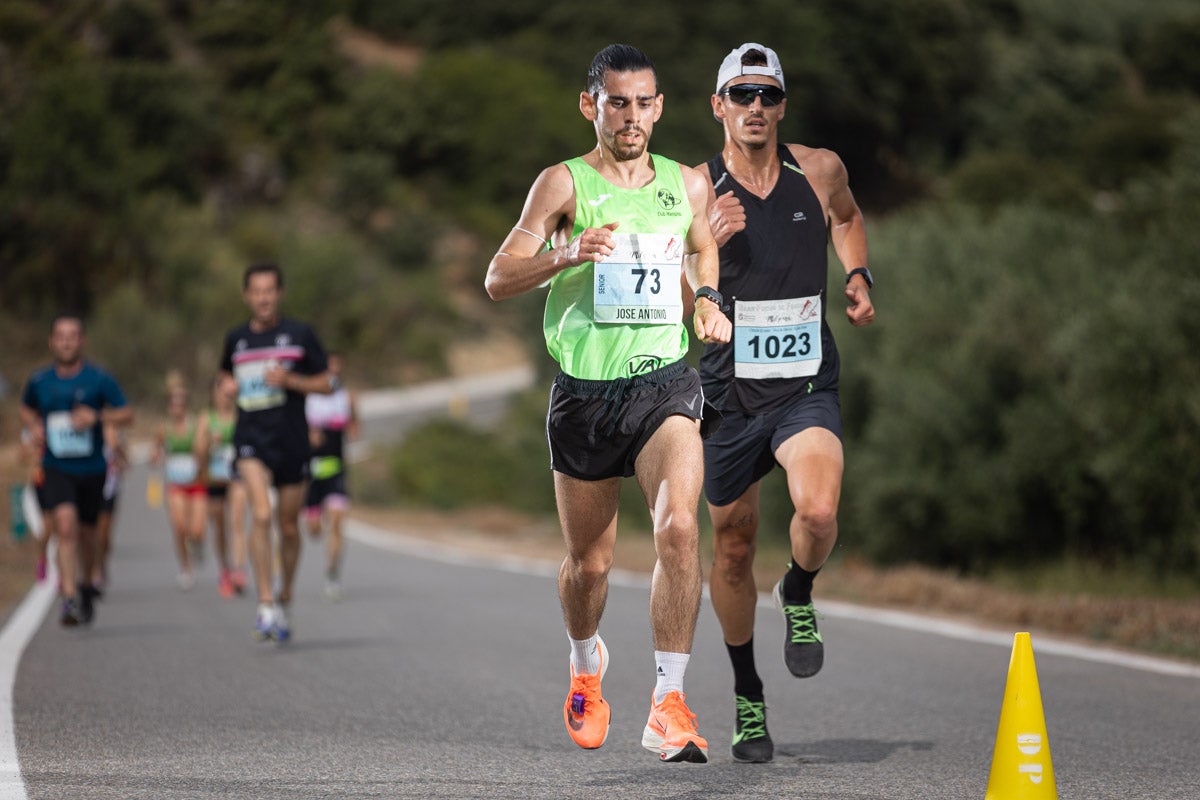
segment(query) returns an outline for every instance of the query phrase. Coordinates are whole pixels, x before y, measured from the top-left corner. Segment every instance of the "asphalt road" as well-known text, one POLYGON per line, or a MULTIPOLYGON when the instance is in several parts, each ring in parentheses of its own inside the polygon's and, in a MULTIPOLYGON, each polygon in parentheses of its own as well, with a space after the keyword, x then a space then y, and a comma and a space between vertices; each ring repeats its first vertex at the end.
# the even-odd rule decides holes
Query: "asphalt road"
MULTIPOLYGON (((131 474, 119 518, 110 590, 89 630, 60 629, 55 613, 47 614, 21 656, 14 688, 13 718, 24 792, 28 798, 619 798, 768 797, 839 798, 982 798, 987 784, 1010 655, 1007 647, 917 631, 843 613, 826 617, 827 662, 820 676, 800 682, 786 673, 780 653, 783 621, 764 607, 758 625, 759 654, 778 754, 771 765, 734 764, 727 749, 733 722, 731 678, 711 608, 705 602, 687 685, 690 703, 712 745, 709 765, 661 764, 639 745, 654 679, 644 579, 618 575, 602 629, 613 656, 604 686, 615 720, 607 743, 600 751, 582 752, 567 739, 560 714, 567 683, 567 644, 557 605, 552 566, 474 561, 357 525, 346 565, 347 598, 339 604, 323 600, 319 550, 306 549, 294 609, 295 640, 287 646, 252 642, 253 601, 220 599, 211 558, 194 590, 178 591, 164 515, 141 502, 144 471, 131 474)), ((1200 730, 1200 679, 1038 651, 1037 668, 1059 796, 1064 798, 1200 798, 1196 737, 1200 730)))
MULTIPOLYGON (((179 592, 164 512, 143 504, 144 469, 129 475, 117 523, 110 588, 90 629, 60 629, 46 590, 37 590, 0 633, 0 800, 143 798, 641 798, 785 797, 818 800, 982 798, 987 788, 1013 636, 891 612, 825 603, 826 666, 817 677, 792 679, 782 663, 783 620, 764 598, 756 635, 777 758, 770 765, 737 765, 728 754, 733 723, 732 680, 712 609, 705 600, 687 681, 688 699, 711 746, 708 765, 663 764, 639 746, 654 681, 645 577, 615 574, 602 630, 613 659, 603 689, 613 709, 613 726, 602 750, 584 752, 569 741, 560 714, 567 687, 568 648, 558 609, 553 564, 476 558, 359 524, 352 526, 345 575, 348 597, 339 604, 323 599, 320 548, 307 542, 293 611, 294 641, 285 646, 252 641, 253 600, 219 598, 211 557, 192 592, 179 592)), ((1064 800, 1200 798, 1200 669, 1035 639, 1037 669, 1058 795, 1064 800)), ((527 386, 532 376, 516 371, 482 385, 459 382, 362 397, 366 437, 384 440, 429 413, 454 413, 480 421, 502 412, 502 394, 527 386)))

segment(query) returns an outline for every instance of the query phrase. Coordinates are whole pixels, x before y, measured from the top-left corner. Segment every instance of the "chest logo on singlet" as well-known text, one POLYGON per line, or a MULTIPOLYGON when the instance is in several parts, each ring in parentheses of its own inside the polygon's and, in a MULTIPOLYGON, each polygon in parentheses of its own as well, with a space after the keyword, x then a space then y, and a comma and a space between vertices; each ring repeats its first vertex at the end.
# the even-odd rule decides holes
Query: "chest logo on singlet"
POLYGON ((656 197, 658 204, 665 210, 670 211, 677 207, 681 202, 669 189, 663 188, 658 190, 656 197))
POLYGON ((807 218, 805 212, 799 211, 794 213, 792 219, 797 222, 806 221, 807 218))

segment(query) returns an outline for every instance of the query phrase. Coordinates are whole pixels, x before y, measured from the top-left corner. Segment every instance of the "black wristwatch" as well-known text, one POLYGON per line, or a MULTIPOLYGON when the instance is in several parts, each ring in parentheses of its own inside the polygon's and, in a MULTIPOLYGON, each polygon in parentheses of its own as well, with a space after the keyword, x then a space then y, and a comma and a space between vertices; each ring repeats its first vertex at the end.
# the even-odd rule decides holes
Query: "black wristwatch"
POLYGON ((847 273, 846 280, 847 285, 855 275, 862 275, 869 289, 873 287, 873 277, 868 267, 858 267, 847 273))
POLYGON ((703 297, 715 303, 718 308, 724 310, 724 305, 723 296, 716 290, 706 285, 698 288, 695 293, 694 302, 703 297))

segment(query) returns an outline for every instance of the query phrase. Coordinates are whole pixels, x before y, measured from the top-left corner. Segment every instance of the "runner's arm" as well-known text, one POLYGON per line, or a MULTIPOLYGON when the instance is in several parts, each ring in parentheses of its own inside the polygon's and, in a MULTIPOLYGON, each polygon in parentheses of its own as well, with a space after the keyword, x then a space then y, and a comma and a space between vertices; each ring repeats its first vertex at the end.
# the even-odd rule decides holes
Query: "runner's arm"
POLYGON ((45 430, 41 415, 37 409, 22 402, 19 408, 19 414, 23 427, 29 431, 31 443, 39 449, 44 446, 45 438, 45 430))
POLYGON ((543 171, 531 187, 521 216, 489 264, 485 281, 485 289, 493 300, 503 300, 528 292, 544 284, 564 269, 611 255, 613 242, 611 232, 616 226, 615 222, 600 228, 589 228, 570 241, 561 241, 569 230, 574 213, 575 197, 574 184, 567 166, 558 164, 543 171))
MULTIPOLYGON (((856 268, 869 266, 869 260, 864 218, 850 190, 847 170, 839 157, 830 150, 818 150, 807 160, 817 179, 827 190, 831 242, 846 274, 856 268)), ((865 326, 874 320, 875 313, 868 286, 864 277, 856 275, 843 287, 847 303, 847 317, 853 326, 865 326)))
POLYGON ((284 388, 291 391, 304 394, 328 394, 334 392, 335 386, 331 380, 332 375, 328 370, 312 375, 306 375, 281 369, 283 373, 280 385, 284 388))
MULTIPOLYGON (((719 262, 718 247, 709 226, 708 215, 708 203, 712 188, 699 171, 680 165, 693 214, 693 218, 688 230, 684 266, 687 281, 692 293, 703 285, 719 291, 719 262)), ((703 343, 724 343, 729 341, 732 331, 731 323, 721 308, 707 298, 701 298, 694 306, 693 321, 696 335, 703 343)))
POLYGON ((359 438, 360 430, 360 419, 357 406, 357 397, 356 393, 348 391, 350 414, 346 429, 347 438, 351 440, 355 440, 359 438))
POLYGON ((124 427, 129 425, 133 422, 134 414, 132 407, 128 405, 124 405, 119 407, 107 406, 99 414, 99 418, 104 425, 109 425, 117 427, 124 427))

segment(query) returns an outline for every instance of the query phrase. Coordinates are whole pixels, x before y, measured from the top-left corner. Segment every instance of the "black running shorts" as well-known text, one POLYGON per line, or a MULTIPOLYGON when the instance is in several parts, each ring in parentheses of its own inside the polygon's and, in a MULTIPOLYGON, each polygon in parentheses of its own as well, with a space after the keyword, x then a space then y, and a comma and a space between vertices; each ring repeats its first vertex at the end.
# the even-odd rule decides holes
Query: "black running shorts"
POLYGON ((606 381, 582 380, 560 373, 553 383, 547 419, 547 431, 551 455, 551 469, 584 481, 634 476, 636 459, 645 445, 667 417, 678 414, 696 420, 702 419, 703 394, 698 374, 682 360, 643 375, 606 381))
POLYGON ((238 459, 254 458, 262 462, 272 474, 272 484, 276 487, 286 486, 304 483, 309 478, 309 459, 307 454, 287 454, 271 452, 248 444, 239 444, 237 451, 238 459))
POLYGON ((97 522, 103 499, 103 489, 106 477, 104 472, 87 475, 78 475, 51 468, 45 468, 42 490, 44 510, 51 511, 64 504, 73 504, 76 508, 79 520, 83 524, 92 525, 97 522))
POLYGON ((821 390, 808 394, 800 394, 790 402, 770 411, 755 415, 749 415, 738 411, 724 410, 722 424, 704 443, 705 478, 704 484, 707 501, 716 507, 733 503, 752 485, 763 478, 776 466, 775 451, 789 438, 809 428, 818 427, 830 430, 840 439, 842 435, 839 396, 835 390, 821 390))

